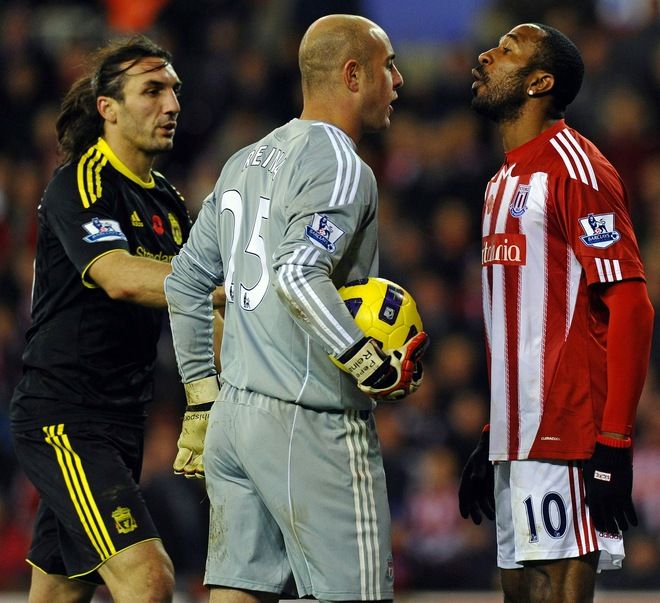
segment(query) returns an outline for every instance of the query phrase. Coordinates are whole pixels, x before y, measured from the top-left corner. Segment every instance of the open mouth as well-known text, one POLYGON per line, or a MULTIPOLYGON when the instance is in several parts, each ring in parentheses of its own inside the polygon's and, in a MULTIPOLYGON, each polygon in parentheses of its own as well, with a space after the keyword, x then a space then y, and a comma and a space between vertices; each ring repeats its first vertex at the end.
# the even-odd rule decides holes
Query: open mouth
POLYGON ((169 136, 173 136, 176 128, 176 122, 169 122, 167 123, 159 126, 159 129, 163 130, 165 134, 169 136))
POLYGON ((487 83, 487 77, 477 68, 471 70, 474 80, 471 87, 473 94, 476 94, 476 90, 483 84, 487 83))

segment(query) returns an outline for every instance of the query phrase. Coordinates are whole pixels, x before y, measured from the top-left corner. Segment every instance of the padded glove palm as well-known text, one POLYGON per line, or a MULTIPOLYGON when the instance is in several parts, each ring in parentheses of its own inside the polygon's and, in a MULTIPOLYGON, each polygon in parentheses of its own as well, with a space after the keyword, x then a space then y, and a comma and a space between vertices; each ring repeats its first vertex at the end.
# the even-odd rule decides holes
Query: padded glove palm
POLYGON ((195 477, 200 479, 205 477, 203 458, 204 443, 210 410, 219 392, 217 376, 214 375, 184 384, 187 400, 187 404, 183 419, 181 433, 177 442, 178 452, 173 464, 174 473, 189 478, 195 477))

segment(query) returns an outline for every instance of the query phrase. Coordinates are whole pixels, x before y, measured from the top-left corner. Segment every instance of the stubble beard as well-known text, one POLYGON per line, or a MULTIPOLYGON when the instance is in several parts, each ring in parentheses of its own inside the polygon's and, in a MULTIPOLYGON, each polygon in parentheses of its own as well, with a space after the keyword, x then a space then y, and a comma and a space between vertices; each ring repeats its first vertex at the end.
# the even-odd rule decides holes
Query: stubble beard
POLYGON ((477 93, 472 99, 471 107, 478 113, 499 124, 505 122, 515 121, 520 115, 526 100, 523 70, 509 76, 498 84, 493 85, 487 75, 483 80, 481 96, 477 93), (484 90, 490 84, 490 90, 484 90))

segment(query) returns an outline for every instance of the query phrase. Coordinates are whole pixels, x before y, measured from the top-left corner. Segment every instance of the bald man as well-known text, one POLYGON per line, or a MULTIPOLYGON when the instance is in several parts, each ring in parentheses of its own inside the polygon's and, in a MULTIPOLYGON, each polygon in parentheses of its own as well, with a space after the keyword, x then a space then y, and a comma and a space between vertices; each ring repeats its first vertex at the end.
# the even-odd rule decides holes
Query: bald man
POLYGON ((205 474, 211 509, 209 548, 205 579, 214 603, 276 602, 282 594, 313 597, 322 601, 389 601, 393 596, 390 520, 382 460, 372 412, 378 399, 396 400, 419 388, 426 334, 422 332, 397 352, 384 352, 362 334, 336 291, 344 283, 378 274, 377 191, 374 175, 355 150, 362 133, 388 128, 394 99, 403 83, 388 36, 377 24, 358 16, 334 15, 317 20, 304 34, 299 55, 304 103, 303 114, 232 156, 202 208, 187 245, 176 258, 165 285, 180 375, 190 393, 190 415, 179 445, 187 462, 180 469, 188 475, 205 474), (226 285, 227 297, 219 394, 212 352, 210 292, 220 282, 226 285), (346 368, 344 372, 328 359, 332 355, 346 368))

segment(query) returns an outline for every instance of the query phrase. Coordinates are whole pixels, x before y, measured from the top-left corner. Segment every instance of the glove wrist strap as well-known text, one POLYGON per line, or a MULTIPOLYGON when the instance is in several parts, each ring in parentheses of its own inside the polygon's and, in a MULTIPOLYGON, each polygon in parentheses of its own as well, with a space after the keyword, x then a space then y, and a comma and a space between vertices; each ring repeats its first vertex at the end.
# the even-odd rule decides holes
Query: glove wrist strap
POLYGON ((353 354, 346 358, 350 354, 344 354, 338 359, 349 373, 355 378, 358 383, 362 383, 369 379, 383 363, 383 358, 377 345, 373 339, 363 339, 359 348, 355 350, 356 346, 348 352, 353 354))
POLYGON ((184 384, 185 393, 188 405, 193 406, 201 404, 206 404, 214 402, 219 392, 218 375, 213 375, 208 377, 189 382, 184 384))
POLYGON ((596 442, 600 444, 614 448, 627 448, 631 447, 632 441, 630 437, 622 439, 615 438, 599 434, 596 438, 596 442))

